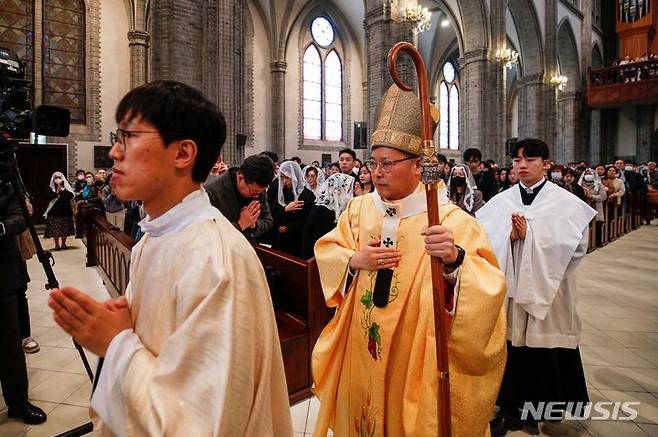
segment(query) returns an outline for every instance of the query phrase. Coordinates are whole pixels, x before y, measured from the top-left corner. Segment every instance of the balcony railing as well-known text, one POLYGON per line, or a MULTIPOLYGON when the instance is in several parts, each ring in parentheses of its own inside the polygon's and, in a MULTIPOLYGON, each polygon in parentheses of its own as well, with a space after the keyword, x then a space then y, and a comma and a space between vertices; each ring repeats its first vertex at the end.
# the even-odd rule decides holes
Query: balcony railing
POLYGON ((612 107, 657 102, 658 98, 658 59, 631 63, 617 66, 588 70, 588 102, 591 107, 612 107))

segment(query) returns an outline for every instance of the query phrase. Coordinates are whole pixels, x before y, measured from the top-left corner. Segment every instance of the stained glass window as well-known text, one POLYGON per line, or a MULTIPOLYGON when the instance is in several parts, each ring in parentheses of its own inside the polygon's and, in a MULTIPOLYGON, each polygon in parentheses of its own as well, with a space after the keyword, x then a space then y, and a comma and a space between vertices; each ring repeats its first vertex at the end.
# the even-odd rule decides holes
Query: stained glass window
POLYGON ((343 117, 342 104, 343 98, 342 63, 339 55, 333 45, 335 37, 333 25, 325 17, 316 17, 311 26, 311 36, 313 40, 305 50, 303 60, 303 135, 305 139, 331 141, 343 141, 343 117))
POLYGON ((86 102, 84 61, 85 57, 84 30, 84 3, 79 0, 44 0, 43 33, 43 104, 55 105, 67 108, 71 111, 71 122, 84 123, 86 118, 86 102))
POLYGON ((326 18, 322 17, 318 17, 313 20, 311 26, 311 30, 312 36, 316 43, 325 48, 329 46, 333 43, 334 39, 334 31, 333 27, 330 22, 326 18))
POLYGON ((340 141, 342 138, 342 69, 340 60, 334 49, 327 56, 325 60, 325 124, 326 128, 325 133, 325 139, 329 141, 340 141))
POLYGON ((449 122, 449 95, 447 85, 445 82, 441 82, 440 86, 439 109, 440 118, 439 125, 439 143, 441 148, 449 148, 449 122))
POLYGON ((446 62, 442 68, 443 78, 439 86, 439 109, 440 113, 439 130, 439 144, 441 148, 459 150, 459 92, 456 80, 456 72, 454 66, 451 62, 446 62))
POLYGON ((456 150, 458 149, 459 141, 459 92, 457 87, 454 83, 450 88, 449 109, 449 131, 450 135, 449 144, 449 148, 456 150))
POLYGON ((306 50, 304 55, 303 70, 303 88, 304 94, 303 98, 304 106, 303 110, 304 116, 304 138, 321 140, 322 134, 322 71, 320 55, 318 51, 314 45, 310 45, 306 50))
POLYGON ((34 47, 33 34, 33 3, 23 0, 0 0, 0 46, 16 52, 18 58, 25 62, 25 67, 26 79, 32 82, 33 74, 34 47))

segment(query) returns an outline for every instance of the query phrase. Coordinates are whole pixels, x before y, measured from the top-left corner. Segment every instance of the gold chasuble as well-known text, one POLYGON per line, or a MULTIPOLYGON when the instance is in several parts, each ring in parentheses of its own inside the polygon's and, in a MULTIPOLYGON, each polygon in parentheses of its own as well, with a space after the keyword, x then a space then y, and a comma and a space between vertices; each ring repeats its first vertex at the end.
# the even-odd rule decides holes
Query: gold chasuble
MULTIPOLYGON (((386 209, 382 210, 382 201, 376 192, 353 199, 333 230, 318 241, 314 249, 327 305, 337 308, 336 314, 323 331, 314 348, 312 362, 315 391, 321 403, 314 436, 325 436, 329 427, 338 436, 436 436, 438 432, 438 380, 430 264, 421 233, 423 226, 428 223, 426 208, 400 218, 397 231, 397 246, 403 256, 393 273, 388 304, 381 308, 373 305, 372 297, 377 272, 357 269, 352 277, 348 267, 351 256, 371 239, 381 237, 386 209), (351 276, 351 285, 345 286, 351 276)), ((506 324, 502 306, 505 295, 505 280, 485 233, 479 222, 453 205, 445 203, 445 186, 441 183, 444 199, 440 208, 441 223, 453 231, 455 243, 466 251, 454 289, 454 305, 448 343, 450 371, 451 408, 453 436, 473 437, 489 435, 489 423, 504 370, 506 324)), ((407 200, 420 194, 424 198, 423 188, 420 184, 415 192, 400 201, 385 203, 399 205, 404 212, 407 200)))

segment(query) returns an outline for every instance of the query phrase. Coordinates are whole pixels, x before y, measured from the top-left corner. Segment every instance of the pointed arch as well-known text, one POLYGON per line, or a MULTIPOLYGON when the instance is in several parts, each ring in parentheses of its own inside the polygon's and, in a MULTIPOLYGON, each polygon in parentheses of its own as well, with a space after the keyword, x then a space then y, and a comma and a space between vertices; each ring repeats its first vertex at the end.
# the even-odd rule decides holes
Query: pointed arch
POLYGON ((542 38, 542 34, 537 13, 534 6, 534 2, 526 0, 508 0, 508 6, 519 38, 521 70, 523 76, 529 76, 543 74, 545 68, 542 38))
POLYGON ((577 91, 581 88, 580 65, 578 51, 574 34, 569 20, 565 17, 558 25, 557 40, 557 54, 560 73, 568 77, 566 91, 577 91))
POLYGON ((591 66, 594 68, 602 68, 604 65, 603 57, 602 52, 598 44, 598 42, 595 42, 592 47, 591 54, 591 66))

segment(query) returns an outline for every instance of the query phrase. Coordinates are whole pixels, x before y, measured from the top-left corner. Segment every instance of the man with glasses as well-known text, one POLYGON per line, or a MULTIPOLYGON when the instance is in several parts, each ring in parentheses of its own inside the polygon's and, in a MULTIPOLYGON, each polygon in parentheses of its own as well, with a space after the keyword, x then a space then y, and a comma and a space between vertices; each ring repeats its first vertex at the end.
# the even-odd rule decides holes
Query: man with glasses
POLYGON ((273 221, 265 191, 274 177, 274 164, 270 158, 262 154, 247 157, 239 167, 231 167, 225 173, 205 186, 212 205, 219 209, 224 215, 250 242, 255 243, 256 239, 266 234, 272 229, 273 221))
POLYGON ((420 181, 422 147, 419 102, 415 95, 392 86, 381 101, 372 138, 372 156, 367 162, 376 191, 353 199, 339 218, 336 228, 318 241, 314 248, 327 305, 339 308, 333 319, 323 331, 314 348, 312 364, 316 392, 321 404, 314 435, 325 435, 330 427, 336 435, 438 435, 438 379, 434 324, 432 281, 429 255, 442 259, 447 286, 447 308, 451 319, 449 353, 453 436, 485 436, 502 376, 505 356, 505 322, 502 310, 505 282, 483 229, 475 219, 448 202, 444 183, 439 181, 441 225, 427 229, 426 193, 420 181))
POLYGON ((116 112, 119 129, 113 135, 110 157, 114 160, 112 182, 119 197, 127 201, 141 200, 147 216, 139 223, 145 234, 131 251, 130 280, 125 297, 100 303, 71 286, 52 291, 49 301, 56 322, 84 347, 105 360, 90 404, 97 425, 108 434, 125 436, 180 435, 206 436, 271 435, 292 436, 292 428, 282 358, 272 304, 263 268, 253 249, 242 235, 211 203, 202 185, 219 154, 226 135, 224 117, 200 92, 184 84, 173 81, 156 81, 131 90, 120 102, 116 112))

